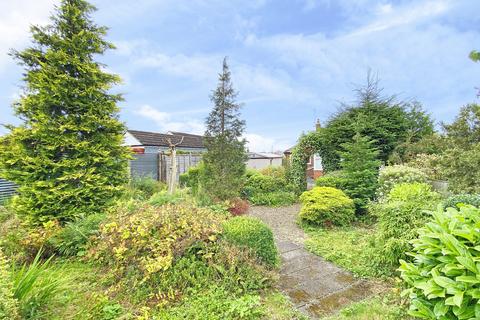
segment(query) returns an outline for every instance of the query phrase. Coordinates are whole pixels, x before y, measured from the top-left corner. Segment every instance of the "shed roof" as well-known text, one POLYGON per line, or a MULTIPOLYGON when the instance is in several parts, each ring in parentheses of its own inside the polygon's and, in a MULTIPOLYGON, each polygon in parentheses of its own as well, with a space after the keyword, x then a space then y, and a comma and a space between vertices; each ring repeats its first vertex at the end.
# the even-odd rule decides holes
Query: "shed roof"
POLYGON ((198 148, 204 148, 204 138, 203 136, 186 133, 178 132, 159 133, 155 132, 151 132, 135 130, 127 130, 133 136, 144 146, 158 146, 169 147, 169 139, 173 144, 180 142, 179 147, 198 148))

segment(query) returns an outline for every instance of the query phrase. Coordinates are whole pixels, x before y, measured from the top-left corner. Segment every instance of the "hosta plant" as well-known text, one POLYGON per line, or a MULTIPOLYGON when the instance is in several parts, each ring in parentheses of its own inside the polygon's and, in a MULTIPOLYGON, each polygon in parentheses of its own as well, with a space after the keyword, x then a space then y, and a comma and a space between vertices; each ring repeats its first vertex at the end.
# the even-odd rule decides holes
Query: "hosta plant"
POLYGON ((419 238, 412 241, 413 249, 412 255, 414 259, 411 263, 401 260, 400 272, 407 288, 403 293, 410 298, 410 314, 421 319, 480 319, 480 234, 479 230, 480 222, 480 209, 470 206, 462 206, 457 210, 451 207, 444 210, 440 208, 432 214, 434 219, 419 230, 419 238))

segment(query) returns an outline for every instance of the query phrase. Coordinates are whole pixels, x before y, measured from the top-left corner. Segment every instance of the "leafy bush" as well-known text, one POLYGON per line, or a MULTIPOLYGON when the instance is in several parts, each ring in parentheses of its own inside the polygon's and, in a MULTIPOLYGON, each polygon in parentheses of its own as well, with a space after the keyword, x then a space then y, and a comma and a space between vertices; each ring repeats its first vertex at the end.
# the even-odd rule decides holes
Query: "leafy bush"
POLYGON ((76 256, 74 255, 82 256, 86 251, 87 247, 87 243, 90 237, 98 233, 99 227, 105 218, 105 214, 94 214, 82 219, 69 223, 47 240, 48 244, 54 247, 55 251, 65 256, 76 256))
POLYGON ((379 271, 381 271, 385 274, 390 274, 397 268, 399 259, 406 259, 406 254, 411 248, 409 241, 416 238, 418 228, 424 225, 429 218, 429 214, 424 211, 434 209, 440 200, 440 195, 433 191, 429 185, 422 183, 404 183, 396 186, 391 190, 385 202, 378 203, 371 206, 371 212, 378 217, 378 232, 375 241, 378 254, 374 255, 373 259, 378 266, 379 271))
POLYGON ((316 187, 311 190, 305 192, 300 196, 300 200, 302 203, 302 207, 300 213, 300 218, 308 222, 318 225, 327 226, 336 225, 340 226, 347 225, 354 219, 355 209, 353 201, 345 195, 344 191, 329 187, 316 187))
POLYGON ((93 241, 96 245, 90 249, 90 257, 111 265, 116 272, 139 272, 142 277, 147 279, 153 274, 169 269, 172 265, 175 257, 181 256, 186 249, 198 242, 210 242, 216 240, 216 235, 221 231, 221 227, 224 217, 206 208, 198 208, 190 204, 168 205, 158 207, 147 205, 138 208, 133 212, 121 208, 101 226, 99 235, 93 241))
POLYGON ((408 167, 415 168, 423 172, 429 180, 442 180, 445 178, 445 174, 441 164, 442 160, 442 156, 438 154, 428 154, 422 153, 417 155, 411 160, 407 164, 408 167))
POLYGON ((268 176, 275 178, 285 179, 286 175, 286 171, 285 167, 281 166, 269 166, 259 170, 259 173, 263 175, 268 176))
POLYGON ((457 194, 459 195, 454 195, 449 197, 444 203, 444 208, 452 207, 453 208, 457 208, 459 204, 471 205, 475 207, 480 207, 480 195, 476 194, 457 194))
POLYGON ((136 178, 131 180, 128 186, 127 191, 127 197, 143 200, 149 199, 154 194, 166 189, 166 185, 165 184, 150 177, 143 177, 141 178, 136 178))
POLYGON ((203 163, 201 163, 194 167, 190 167, 185 173, 181 174, 180 173, 179 179, 180 185, 186 187, 190 188, 191 191, 193 195, 197 195, 199 191, 200 187, 201 176, 203 175, 205 169, 203 163))
POLYGON ((241 217, 235 217, 226 221, 223 225, 223 235, 226 240, 236 245, 247 247, 253 251, 258 257, 262 261, 268 265, 273 266, 277 265, 278 261, 278 252, 274 242, 272 231, 260 220, 256 218, 243 216, 241 217))
POLYGON ((446 210, 440 209, 432 213, 434 219, 419 230, 419 238, 412 241, 413 249, 413 262, 401 261, 400 271, 407 288, 403 293, 411 299, 409 314, 422 319, 480 319, 480 271, 477 264, 480 259, 480 252, 478 248, 480 237, 478 230, 478 221, 480 221, 480 209, 469 206, 463 206, 458 210, 451 208, 446 210))
POLYGON ((160 191, 160 192, 153 194, 151 198, 148 200, 148 204, 156 206, 161 206, 167 204, 177 204, 183 202, 187 198, 185 193, 183 193, 179 191, 173 194, 170 194, 166 191, 160 191))
POLYGON ((10 268, 9 263, 7 259, 4 255, 0 249, 0 320, 15 320, 19 319, 18 301, 14 297, 13 289, 13 285, 11 281, 12 276, 10 273, 10 268))
POLYGON ((261 193, 257 193, 250 197, 249 199, 253 204, 257 205, 261 205, 275 207, 281 206, 290 205, 296 202, 298 198, 294 192, 290 191, 274 191, 276 192, 261 193))
POLYGON ((251 170, 247 172, 246 178, 246 182, 242 191, 243 197, 249 200, 252 204, 257 205, 279 206, 291 204, 296 202, 297 198, 292 186, 288 184, 288 183, 284 176, 280 176, 279 173, 284 172, 281 169, 274 171, 274 169, 268 169, 271 170, 266 172, 272 175, 261 174, 260 172, 251 170))
POLYGON ((346 178, 343 172, 339 170, 340 171, 334 171, 327 173, 320 177, 316 179, 315 184, 320 187, 330 187, 342 190, 344 187, 346 183, 346 178))
POLYGON ((378 179, 379 187, 377 193, 377 198, 382 198, 386 197, 393 188, 397 185, 401 183, 427 183, 427 177, 425 173, 418 169, 402 165, 394 165, 392 166, 388 166, 384 168, 380 171, 378 179))

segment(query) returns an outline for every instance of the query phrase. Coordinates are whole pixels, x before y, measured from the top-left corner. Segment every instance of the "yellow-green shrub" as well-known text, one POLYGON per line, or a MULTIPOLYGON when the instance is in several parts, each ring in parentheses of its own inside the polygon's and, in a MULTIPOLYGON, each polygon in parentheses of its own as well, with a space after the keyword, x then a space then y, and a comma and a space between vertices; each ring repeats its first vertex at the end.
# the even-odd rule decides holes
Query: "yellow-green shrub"
POLYGON ((349 224, 354 218, 355 212, 355 208, 353 200, 347 197, 343 191, 329 187, 316 187, 311 190, 305 192, 300 196, 300 200, 302 203, 302 207, 300 213, 300 218, 310 223, 325 226, 337 225, 341 226, 349 224))
POLYGON ((216 240, 217 235, 221 230, 221 225, 223 217, 206 208, 198 208, 190 204, 180 204, 178 205, 167 205, 158 207, 149 205, 145 205, 138 208, 133 212, 125 211, 121 209, 101 226, 99 235, 93 239, 95 244, 90 250, 90 257, 98 259, 113 266, 117 271, 138 270, 146 278, 155 273, 169 269, 175 258, 182 255, 185 250, 197 242, 211 242, 216 240))

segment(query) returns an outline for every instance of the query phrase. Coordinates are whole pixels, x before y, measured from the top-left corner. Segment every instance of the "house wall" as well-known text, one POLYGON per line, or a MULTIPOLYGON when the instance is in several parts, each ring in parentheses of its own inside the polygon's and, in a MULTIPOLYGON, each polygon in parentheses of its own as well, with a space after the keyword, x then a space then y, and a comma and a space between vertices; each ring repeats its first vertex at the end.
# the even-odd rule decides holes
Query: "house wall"
MULTIPOLYGON (((145 153, 150 153, 148 154, 154 153, 165 152, 169 151, 169 148, 167 147, 151 146, 144 146, 145 150, 145 153)), ((195 148, 181 147, 177 147, 177 151, 185 152, 200 153, 204 152, 207 150, 204 148, 195 148)))
POLYGON ((269 158, 267 159, 249 159, 247 162, 247 168, 256 169, 261 169, 265 168, 269 166, 281 166, 282 164, 282 158, 269 158))

